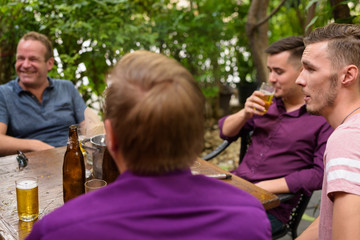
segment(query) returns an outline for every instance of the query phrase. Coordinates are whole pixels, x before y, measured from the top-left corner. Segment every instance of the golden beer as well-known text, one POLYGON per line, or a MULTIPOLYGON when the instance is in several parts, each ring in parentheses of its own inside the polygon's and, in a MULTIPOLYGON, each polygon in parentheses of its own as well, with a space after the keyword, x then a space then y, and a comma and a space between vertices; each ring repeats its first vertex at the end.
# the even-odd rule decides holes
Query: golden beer
POLYGON ((270 104, 271 106, 273 96, 275 92, 275 89, 271 83, 267 82, 263 82, 261 85, 260 89, 259 90, 266 96, 261 97, 261 98, 265 103, 264 109, 265 108, 264 112, 266 113, 268 111, 270 104))
POLYGON ((262 96, 261 98, 265 103, 265 111, 263 112, 267 112, 269 108, 269 106, 270 106, 272 102, 273 94, 269 93, 263 93, 265 94, 263 98, 262 96))
POLYGON ((19 219, 23 221, 32 221, 38 218, 39 213, 38 190, 38 186, 36 178, 24 178, 17 181, 16 182, 17 207, 19 219))
POLYGON ((18 223, 18 239, 21 240, 25 239, 28 236, 32 229, 35 222, 36 221, 30 221, 28 222, 19 220, 18 223))

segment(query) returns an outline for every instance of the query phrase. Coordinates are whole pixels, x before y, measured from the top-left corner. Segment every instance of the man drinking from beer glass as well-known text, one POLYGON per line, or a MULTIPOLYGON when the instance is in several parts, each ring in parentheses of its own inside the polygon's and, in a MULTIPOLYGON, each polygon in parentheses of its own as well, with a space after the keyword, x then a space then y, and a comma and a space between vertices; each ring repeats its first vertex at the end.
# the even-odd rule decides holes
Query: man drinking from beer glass
POLYGON ((305 46, 301 37, 288 37, 275 42, 265 50, 268 54, 267 65, 269 72, 269 81, 274 86, 275 90, 273 101, 268 110, 265 110, 264 93, 256 91, 247 99, 244 108, 238 112, 220 119, 219 124, 221 138, 234 141, 240 136, 253 132, 252 141, 245 156, 239 166, 233 173, 273 193, 296 193, 297 196, 276 208, 268 211, 268 216, 271 222, 273 234, 281 230, 288 221, 292 209, 296 206, 301 192, 309 195, 315 190, 320 189, 323 177, 323 164, 322 159, 327 139, 333 130, 323 117, 310 115, 306 110, 304 99, 301 89, 295 82, 302 69, 301 59, 305 46))

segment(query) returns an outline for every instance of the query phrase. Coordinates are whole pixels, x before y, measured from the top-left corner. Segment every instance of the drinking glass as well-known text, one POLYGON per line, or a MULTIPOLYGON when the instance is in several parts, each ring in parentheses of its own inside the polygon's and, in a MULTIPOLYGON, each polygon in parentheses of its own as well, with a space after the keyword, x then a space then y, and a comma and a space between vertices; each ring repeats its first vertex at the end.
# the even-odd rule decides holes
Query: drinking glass
POLYGON ((15 181, 16 187, 17 204, 18 216, 20 220, 25 221, 32 221, 38 218, 39 212, 38 188, 38 182, 36 178, 30 177, 26 177, 15 181))
POLYGON ((105 180, 99 179, 92 179, 85 182, 85 193, 86 193, 97 190, 98 189, 107 185, 107 182, 105 180))
POLYGON ((80 148, 82 152, 84 157, 88 156, 87 155, 87 152, 82 147, 82 142, 86 137, 86 129, 85 125, 78 124, 74 124, 76 127, 77 125, 78 141, 79 139, 80 148))
POLYGON ((80 147, 80 149, 83 155, 84 159, 85 169, 86 173, 86 179, 90 178, 92 174, 92 161, 90 160, 91 156, 90 155, 92 154, 88 154, 88 152, 82 147, 83 143, 83 140, 86 139, 87 135, 87 130, 85 126, 85 124, 72 124, 75 125, 77 127, 78 139, 80 147))
POLYGON ((273 96, 275 92, 275 89, 271 83, 267 82, 263 82, 260 87, 259 91, 265 94, 265 96, 261 98, 265 103, 265 111, 263 112, 267 112, 270 105, 271 105, 273 96))

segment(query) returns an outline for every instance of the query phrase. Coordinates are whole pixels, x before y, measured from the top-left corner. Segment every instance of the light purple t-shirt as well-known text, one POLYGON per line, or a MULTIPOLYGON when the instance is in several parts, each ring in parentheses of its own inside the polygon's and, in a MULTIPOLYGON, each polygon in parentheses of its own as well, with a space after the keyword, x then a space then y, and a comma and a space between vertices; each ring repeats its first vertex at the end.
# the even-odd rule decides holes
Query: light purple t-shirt
POLYGON ((332 193, 337 192, 345 192, 351 194, 360 195, 360 115, 359 113, 348 118, 346 122, 337 127, 329 139, 327 145, 324 157, 325 172, 322 191, 320 212, 319 233, 319 239, 321 240, 332 239, 332 227, 333 205, 333 200, 332 193))
POLYGON ((45 240, 98 239, 104 240, 111 239, 154 239, 158 240, 165 239, 257 239, 271 239, 271 228, 264 209, 260 202, 250 194, 220 180, 210 178, 200 175, 192 175, 190 169, 161 176, 137 176, 128 171, 120 175, 115 182, 99 190, 83 195, 68 202, 62 207, 49 214, 36 223, 27 240, 41 239, 45 240))
MULTIPOLYGON (((306 111, 305 105, 297 110, 287 113, 281 98, 274 98, 275 104, 271 104, 267 113, 263 116, 256 115, 247 122, 241 131, 253 131, 252 142, 242 162, 234 172, 237 175, 253 183, 265 180, 274 179, 284 177, 291 192, 294 193, 302 192, 309 195, 313 191, 321 188, 323 176, 323 155, 327 140, 333 130, 323 117, 311 115, 306 111)), ((298 198, 294 198, 269 212, 280 220, 285 223, 289 220, 290 212, 297 203, 298 198)), ((222 132, 222 127, 226 117, 219 120, 220 137, 232 141, 236 140, 240 134, 234 137, 226 137, 222 132)))

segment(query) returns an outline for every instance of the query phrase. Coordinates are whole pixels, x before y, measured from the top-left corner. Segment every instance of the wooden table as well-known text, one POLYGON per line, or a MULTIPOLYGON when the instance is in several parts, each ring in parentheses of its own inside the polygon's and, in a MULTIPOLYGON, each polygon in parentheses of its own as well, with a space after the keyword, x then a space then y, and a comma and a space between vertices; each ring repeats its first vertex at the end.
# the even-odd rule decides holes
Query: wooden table
POLYGON ((16 155, 12 155, 0 158, 0 210, 1 214, 0 227, 0 234, 5 235, 4 239, 24 239, 32 227, 33 223, 27 223, 18 220, 17 212, 15 180, 27 176, 36 177, 38 178, 39 192, 39 216, 40 218, 58 207, 63 205, 62 184, 62 168, 63 158, 66 147, 62 147, 44 151, 28 153, 25 153, 29 160, 28 165, 24 170, 19 171, 18 167, 18 163, 16 159, 16 155))
MULTIPOLYGON (((280 200, 278 196, 267 191, 237 176, 232 174, 231 179, 225 179, 220 181, 224 181, 249 193, 256 197, 263 205, 266 210, 268 210, 276 207, 280 205, 280 200)), ((210 174, 217 174, 222 173, 229 174, 229 172, 213 164, 202 159, 198 158, 197 162, 201 163, 199 167, 192 168, 193 171, 199 171, 200 173, 205 175, 210 174)))
MULTIPOLYGON (((0 158, 0 211, 1 215, 0 224, 0 240, 5 239, 24 239, 31 229, 33 224, 32 222, 23 222, 18 220, 16 202, 16 197, 15 180, 27 176, 37 177, 39 182, 39 218, 59 207, 63 205, 62 170, 63 157, 65 152, 66 147, 62 147, 39 152, 25 153, 29 160, 28 166, 23 170, 19 172, 16 155, 13 155, 0 158)), ((278 197, 232 174, 232 179, 222 180, 218 181, 225 181, 254 195, 263 205, 266 209, 270 209, 279 205, 280 201, 278 197)), ((199 158, 194 166, 191 170, 204 174, 209 174, 230 173, 212 164, 199 158)))

